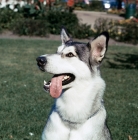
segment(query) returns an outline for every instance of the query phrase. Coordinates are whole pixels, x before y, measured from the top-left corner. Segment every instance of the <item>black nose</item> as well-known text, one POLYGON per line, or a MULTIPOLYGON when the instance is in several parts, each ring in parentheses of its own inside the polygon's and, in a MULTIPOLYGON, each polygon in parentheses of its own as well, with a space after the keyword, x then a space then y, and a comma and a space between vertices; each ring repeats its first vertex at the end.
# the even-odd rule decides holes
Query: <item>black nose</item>
POLYGON ((42 68, 46 65, 47 62, 46 57, 41 56, 37 58, 36 57, 37 65, 42 68))

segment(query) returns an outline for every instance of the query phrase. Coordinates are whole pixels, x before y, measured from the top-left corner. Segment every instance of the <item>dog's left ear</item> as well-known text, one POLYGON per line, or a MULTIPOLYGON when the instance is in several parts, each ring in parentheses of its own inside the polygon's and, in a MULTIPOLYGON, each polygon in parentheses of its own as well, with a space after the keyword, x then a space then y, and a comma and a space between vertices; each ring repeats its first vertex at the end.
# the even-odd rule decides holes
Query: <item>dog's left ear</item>
POLYGON ((71 39, 68 34, 66 30, 64 30, 66 29, 62 27, 61 32, 61 38, 62 44, 64 44, 70 40, 71 40, 71 39))
POLYGON ((95 65, 99 65, 102 61, 104 57, 107 50, 109 38, 109 36, 108 32, 104 32, 102 33, 92 41, 91 40, 88 44, 89 49, 90 47, 90 63, 95 65))
POLYGON ((57 52, 58 53, 59 53, 64 49, 65 45, 66 42, 71 41, 73 40, 69 37, 69 36, 67 32, 64 27, 62 27, 61 31, 61 35, 60 33, 61 37, 62 45, 58 47, 57 52))
POLYGON ((57 52, 58 53, 59 53, 64 49, 65 45, 65 43, 71 40, 71 39, 65 29, 65 28, 62 27, 60 35, 61 35, 61 37, 62 45, 58 47, 57 52))

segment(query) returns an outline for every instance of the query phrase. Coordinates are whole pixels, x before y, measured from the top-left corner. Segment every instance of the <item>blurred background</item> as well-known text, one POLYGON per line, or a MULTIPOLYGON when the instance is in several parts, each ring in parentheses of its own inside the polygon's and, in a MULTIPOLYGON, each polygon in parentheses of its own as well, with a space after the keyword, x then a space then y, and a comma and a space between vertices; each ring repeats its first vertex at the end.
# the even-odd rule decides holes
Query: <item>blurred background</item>
POLYGON ((107 84, 104 96, 105 105, 107 112, 107 122, 112 134, 113 140, 138 140, 138 44, 138 0, 90 0, 92 1, 86 0, 0 0, 0 140, 36 140, 41 139, 41 135, 50 111, 53 104, 54 100, 49 94, 43 91, 43 80, 49 81, 53 75, 41 72, 37 67, 36 58, 43 54, 48 54, 55 53, 58 46, 61 45, 60 36, 61 27, 65 26, 70 36, 75 40, 86 43, 103 31, 108 31, 110 35, 109 45, 107 53, 101 67, 101 75, 107 84))
POLYGON ((124 42, 129 42, 132 44, 137 44, 138 36, 138 1, 136 0, 77 0, 21 0, 0 0, 0 34, 8 30, 13 34, 20 35, 39 36, 44 37, 53 34, 55 35, 60 33, 60 29, 63 24, 67 29, 70 35, 73 37, 81 39, 87 39, 98 34, 104 30, 106 30, 110 33, 110 37, 117 41, 124 42), (74 30, 71 29, 74 27, 74 30))

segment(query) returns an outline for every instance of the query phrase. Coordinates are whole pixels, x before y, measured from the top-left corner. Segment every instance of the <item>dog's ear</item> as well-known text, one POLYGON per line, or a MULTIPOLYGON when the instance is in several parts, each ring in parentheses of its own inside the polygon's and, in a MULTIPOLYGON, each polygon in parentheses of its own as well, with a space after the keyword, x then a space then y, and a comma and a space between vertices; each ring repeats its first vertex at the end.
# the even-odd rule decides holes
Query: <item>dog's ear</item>
POLYGON ((89 42, 88 45, 90 49, 90 63, 95 65, 99 65, 102 61, 104 57, 107 50, 109 38, 109 36, 108 32, 104 32, 102 33, 92 41, 89 42))
POLYGON ((68 41, 71 40, 68 34, 65 29, 65 28, 62 27, 61 32, 61 38, 62 44, 64 44, 68 41))
POLYGON ((58 47, 57 52, 58 53, 59 53, 64 49, 65 45, 65 43, 71 40, 71 39, 66 31, 64 27, 62 27, 61 32, 61 37, 62 45, 58 47))

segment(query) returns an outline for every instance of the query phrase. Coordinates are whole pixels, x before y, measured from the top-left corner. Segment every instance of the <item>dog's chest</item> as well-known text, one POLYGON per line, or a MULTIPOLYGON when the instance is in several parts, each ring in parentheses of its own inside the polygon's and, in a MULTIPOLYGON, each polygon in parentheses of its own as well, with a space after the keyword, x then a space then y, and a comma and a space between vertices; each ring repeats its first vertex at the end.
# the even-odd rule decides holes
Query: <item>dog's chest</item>
POLYGON ((75 86, 67 90, 56 100, 55 105, 57 111, 64 120, 67 120, 71 122, 78 122, 76 123, 82 122, 88 119, 94 112, 96 110, 99 108, 99 104, 102 98, 103 90, 104 92, 105 85, 104 81, 100 78, 93 78, 93 79, 94 80, 86 82, 82 84, 80 81, 78 85, 76 82, 75 86))
POLYGON ((82 94, 82 96, 78 95, 74 95, 77 93, 72 93, 72 95, 66 96, 66 94, 63 98, 59 98, 56 102, 56 108, 59 113, 62 117, 63 119, 68 120, 71 122, 81 122, 85 120, 91 115, 92 105, 93 103, 89 96, 86 96, 86 94, 82 94))

